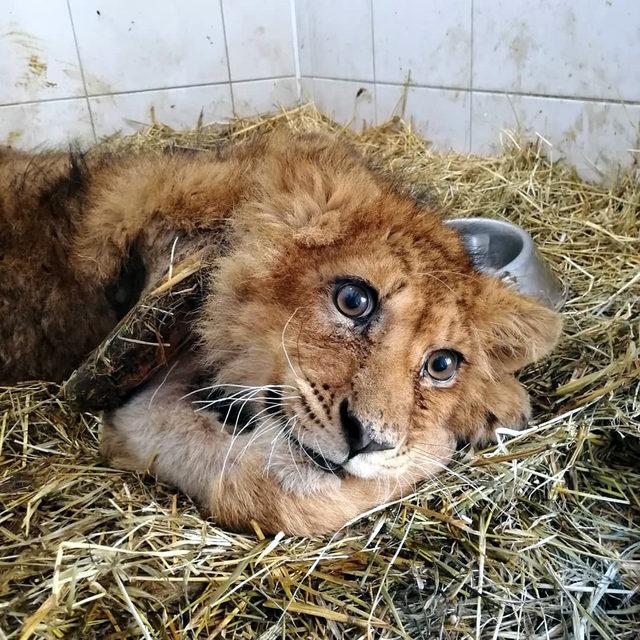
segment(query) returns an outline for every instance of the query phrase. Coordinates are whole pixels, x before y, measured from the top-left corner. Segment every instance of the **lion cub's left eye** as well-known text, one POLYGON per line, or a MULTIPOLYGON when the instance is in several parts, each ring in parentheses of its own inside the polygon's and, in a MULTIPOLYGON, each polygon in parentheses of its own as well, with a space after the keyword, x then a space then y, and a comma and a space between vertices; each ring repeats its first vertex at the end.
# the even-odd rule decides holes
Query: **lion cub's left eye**
POLYGON ((362 320, 371 315, 375 307, 376 297, 374 291, 362 283, 351 281, 343 281, 336 286, 334 290, 333 297, 334 303, 337 309, 344 315, 354 320, 358 319, 362 320))
POLYGON ((423 366, 422 375, 427 376, 437 382, 447 382, 453 379, 458 370, 461 359, 460 355, 456 351, 445 349, 435 351, 428 355, 426 360, 423 366))

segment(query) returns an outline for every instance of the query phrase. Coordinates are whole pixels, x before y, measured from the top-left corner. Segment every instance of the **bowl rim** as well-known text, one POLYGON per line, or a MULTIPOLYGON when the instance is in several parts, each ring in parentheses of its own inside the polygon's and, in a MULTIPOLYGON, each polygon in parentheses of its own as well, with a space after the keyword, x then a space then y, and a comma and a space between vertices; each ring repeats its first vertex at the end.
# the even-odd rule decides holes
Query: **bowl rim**
POLYGON ((534 297, 548 306, 558 311, 564 306, 568 297, 569 289, 567 283, 560 277, 552 272, 544 258, 539 252, 530 234, 523 228, 508 221, 484 217, 448 218, 443 221, 464 237, 462 227, 466 224, 477 223, 487 228, 501 229, 518 236, 522 243, 522 248, 515 258, 499 268, 491 267, 487 269, 478 268, 488 274, 503 280, 515 277, 514 287, 523 293, 534 297), (527 282, 531 283, 536 281, 540 284, 536 292, 527 290, 527 282), (524 287, 517 283, 522 282, 524 287))
POLYGON ((500 272, 510 272, 522 270, 523 267, 532 262, 537 262, 537 252, 534 241, 529 233, 521 227, 513 223, 507 221, 483 217, 469 217, 465 218, 453 218, 443 221, 457 230, 461 235, 465 235, 460 227, 465 224, 474 223, 479 223, 490 228, 500 228, 516 234, 522 242, 521 248, 516 257, 495 271, 500 272))

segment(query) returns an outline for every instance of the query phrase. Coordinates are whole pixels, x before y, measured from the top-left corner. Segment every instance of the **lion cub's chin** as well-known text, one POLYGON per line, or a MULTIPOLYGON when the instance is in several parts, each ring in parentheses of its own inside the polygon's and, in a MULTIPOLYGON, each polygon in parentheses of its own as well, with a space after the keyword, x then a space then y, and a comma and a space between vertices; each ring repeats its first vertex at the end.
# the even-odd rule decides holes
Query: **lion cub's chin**
POLYGON ((349 460, 344 466, 344 470, 351 475, 363 479, 369 479, 384 478, 395 479, 404 472, 402 468, 391 468, 381 465, 379 460, 374 461, 370 460, 372 456, 379 456, 379 453, 371 454, 359 455, 349 460))
MULTIPOLYGON (((279 464, 272 461, 269 465, 269 474, 285 492, 301 496, 324 493, 329 493, 338 490, 344 478, 344 473, 340 475, 323 470, 311 463, 297 463, 293 465, 290 459, 279 464)), ((403 467, 391 468, 381 465, 379 460, 374 462, 365 454, 351 459, 342 468, 347 475, 364 480, 379 480, 396 481, 409 470, 403 467)))

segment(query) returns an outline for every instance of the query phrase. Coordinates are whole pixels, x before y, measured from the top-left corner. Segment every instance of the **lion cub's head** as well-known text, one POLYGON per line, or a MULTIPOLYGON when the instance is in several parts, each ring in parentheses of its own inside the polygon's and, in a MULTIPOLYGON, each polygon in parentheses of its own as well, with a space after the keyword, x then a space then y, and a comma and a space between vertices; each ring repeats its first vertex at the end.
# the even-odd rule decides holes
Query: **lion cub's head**
POLYGON ((290 457, 277 463, 292 470, 290 489, 312 491, 321 473, 348 474, 366 478, 421 479, 447 463, 459 442, 489 440, 497 426, 517 427, 527 421, 530 409, 527 394, 514 376, 515 371, 547 354, 557 341, 561 325, 557 314, 473 269, 458 234, 366 166, 348 147, 325 138, 305 137, 285 146, 276 139, 269 143, 253 196, 234 212, 234 250, 221 262, 200 326, 206 361, 215 383, 228 385, 230 391, 248 386, 257 389, 253 395, 236 395, 250 419, 242 424, 260 425, 271 441, 285 441, 290 457), (300 474, 300 467, 313 470, 312 474, 300 474))

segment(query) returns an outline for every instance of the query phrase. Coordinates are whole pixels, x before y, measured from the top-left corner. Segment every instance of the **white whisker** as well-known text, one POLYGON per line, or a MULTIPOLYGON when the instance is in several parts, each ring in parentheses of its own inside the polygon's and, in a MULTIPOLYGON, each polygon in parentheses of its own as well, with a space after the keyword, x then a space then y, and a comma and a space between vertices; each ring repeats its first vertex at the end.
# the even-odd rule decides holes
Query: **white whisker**
MULTIPOLYGON (((293 462, 297 472, 300 478, 301 482, 303 482, 303 477, 301 472, 295 459, 295 458, 291 445, 291 439, 287 437, 287 440, 289 451, 291 455, 291 458, 293 462)), ((292 427, 295 426, 295 421, 292 427)))
POLYGON ((150 409, 158 393, 167 380, 170 375, 179 362, 180 361, 176 361, 171 367, 161 382, 158 386, 154 391, 149 401, 147 409, 150 409))
POLYGON ((245 385, 230 383, 220 383, 218 384, 210 385, 191 391, 178 399, 182 400, 192 395, 221 388, 234 388, 248 390, 260 389, 265 390, 269 390, 275 392, 280 392, 281 389, 292 389, 297 391, 296 387, 292 385, 288 385, 284 384, 280 385, 245 385))
POLYGON ((285 346, 285 334, 288 327, 291 322, 298 311, 304 307, 297 307, 293 312, 285 324, 282 331, 281 338, 281 343, 284 354, 290 368, 295 378, 299 380, 303 378, 297 374, 294 368, 285 346))

